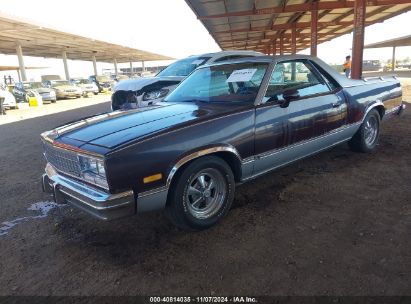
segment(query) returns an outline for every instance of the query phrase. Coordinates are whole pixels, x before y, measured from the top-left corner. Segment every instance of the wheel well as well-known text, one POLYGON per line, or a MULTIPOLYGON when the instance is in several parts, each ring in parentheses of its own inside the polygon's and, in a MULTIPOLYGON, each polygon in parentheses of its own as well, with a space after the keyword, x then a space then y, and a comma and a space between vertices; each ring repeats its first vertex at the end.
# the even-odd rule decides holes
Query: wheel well
POLYGON ((379 112, 381 120, 385 114, 385 109, 383 105, 379 105, 374 108, 375 109, 379 112))
POLYGON ((185 163, 179 168, 178 168, 171 181, 172 184, 176 178, 182 170, 187 167, 190 163, 203 157, 212 156, 216 156, 222 159, 228 164, 232 171, 236 182, 241 180, 241 163, 237 156, 230 152, 219 151, 221 152, 216 152, 204 155, 193 159, 185 163))
POLYGON ((238 182, 241 180, 241 163, 237 156, 232 153, 228 152, 217 152, 209 155, 214 155, 223 159, 230 167, 233 173, 235 181, 238 182))
MULTIPOLYGON (((236 155, 230 152, 226 152, 222 151, 223 152, 217 152, 204 155, 193 159, 185 163, 179 168, 177 170, 171 180, 169 189, 172 189, 174 184, 183 170, 191 163, 194 161, 199 159, 203 157, 212 156, 216 156, 222 159, 228 164, 232 171, 234 176, 235 181, 238 182, 241 180, 241 162, 236 155)), ((168 191, 167 203, 167 205, 169 201, 170 191, 168 191)))

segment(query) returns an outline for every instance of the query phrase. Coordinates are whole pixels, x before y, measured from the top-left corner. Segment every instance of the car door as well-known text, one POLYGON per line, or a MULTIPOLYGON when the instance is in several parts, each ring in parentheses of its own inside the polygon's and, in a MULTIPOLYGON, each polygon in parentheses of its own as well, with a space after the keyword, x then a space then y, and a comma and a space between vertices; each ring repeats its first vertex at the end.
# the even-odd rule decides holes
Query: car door
POLYGON ((345 101, 342 91, 337 88, 330 87, 329 83, 308 60, 291 60, 277 63, 273 71, 261 104, 256 107, 255 146, 256 158, 254 173, 258 174, 280 166, 325 148, 328 143, 320 139, 324 136, 336 130, 344 124, 344 117, 343 112, 345 101))

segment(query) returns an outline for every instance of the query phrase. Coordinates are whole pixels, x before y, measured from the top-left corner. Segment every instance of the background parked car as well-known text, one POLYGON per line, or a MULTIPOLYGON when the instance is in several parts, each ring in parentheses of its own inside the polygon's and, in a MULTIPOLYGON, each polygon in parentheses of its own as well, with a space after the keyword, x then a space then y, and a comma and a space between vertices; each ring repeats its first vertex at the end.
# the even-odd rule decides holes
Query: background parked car
POLYGON ((56 93, 56 97, 59 98, 66 98, 73 97, 78 98, 82 96, 83 92, 81 88, 77 86, 71 84, 70 81, 64 80, 48 80, 44 83, 46 87, 54 89, 56 93))
POLYGON ((7 89, 7 88, 2 85, 0 87, 0 97, 4 98, 3 104, 3 108, 14 109, 16 108, 16 100, 12 93, 10 93, 7 89))
POLYGON ((88 79, 96 84, 99 90, 99 92, 102 92, 111 90, 111 85, 115 82, 109 77, 104 75, 100 76, 96 75, 91 75, 88 79))
POLYGON ((210 53, 194 56, 179 60, 170 65, 160 72, 154 77, 147 77, 122 81, 114 87, 114 92, 112 96, 112 109, 117 110, 123 108, 129 108, 146 106, 160 101, 172 91, 176 88, 179 83, 194 70, 201 65, 219 62, 234 59, 249 57, 262 56, 262 53, 253 51, 221 51, 223 52, 210 53))
POLYGON ((90 80, 85 78, 74 78, 69 81, 74 85, 80 87, 83 91, 83 95, 87 97, 88 93, 92 93, 96 96, 99 92, 99 90, 96 84, 90 80))
POLYGON ((56 98, 56 93, 54 89, 45 87, 41 82, 19 82, 15 84, 12 92, 18 101, 28 102, 29 97, 35 97, 32 95, 37 95, 33 91, 37 93, 42 97, 43 103, 52 103, 56 102, 57 96, 56 98))
POLYGON ((114 87, 116 86, 118 82, 125 80, 130 79, 127 75, 115 75, 115 74, 110 76, 113 81, 111 84, 111 91, 114 91, 114 87))

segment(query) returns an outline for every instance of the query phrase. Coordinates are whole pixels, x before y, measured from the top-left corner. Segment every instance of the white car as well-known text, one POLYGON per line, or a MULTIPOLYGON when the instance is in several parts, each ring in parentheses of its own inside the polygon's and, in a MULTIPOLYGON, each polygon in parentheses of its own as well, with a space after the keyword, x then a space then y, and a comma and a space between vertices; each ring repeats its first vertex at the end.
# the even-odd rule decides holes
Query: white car
POLYGON ((95 95, 97 95, 99 93, 99 89, 95 83, 86 78, 74 78, 70 79, 70 81, 72 84, 81 88, 83 92, 83 96, 88 96, 88 93, 92 93, 95 95))
POLYGON ((117 83, 113 88, 112 101, 112 110, 127 109, 147 106, 159 102, 172 91, 176 88, 179 83, 194 70, 199 66, 219 62, 247 57, 264 56, 262 52, 234 50, 232 51, 224 51, 193 56, 188 57, 177 61, 170 65, 160 72, 154 77, 146 77, 142 78, 125 80, 117 83))
POLYGON ((0 97, 4 98, 3 104, 3 108, 15 109, 16 107, 16 100, 12 93, 11 93, 7 90, 1 86, 0 89, 0 97))

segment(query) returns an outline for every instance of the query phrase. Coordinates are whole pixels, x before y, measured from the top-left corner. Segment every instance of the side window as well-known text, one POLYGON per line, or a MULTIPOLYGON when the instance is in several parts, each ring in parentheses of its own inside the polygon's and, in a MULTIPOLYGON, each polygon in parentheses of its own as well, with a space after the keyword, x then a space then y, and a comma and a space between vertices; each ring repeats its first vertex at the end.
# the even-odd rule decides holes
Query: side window
POLYGON ((276 102, 284 100, 284 95, 288 95, 291 94, 295 99, 307 97, 312 95, 330 92, 330 89, 324 81, 311 65, 306 63, 305 61, 288 61, 277 63, 273 71, 263 102, 276 102))

